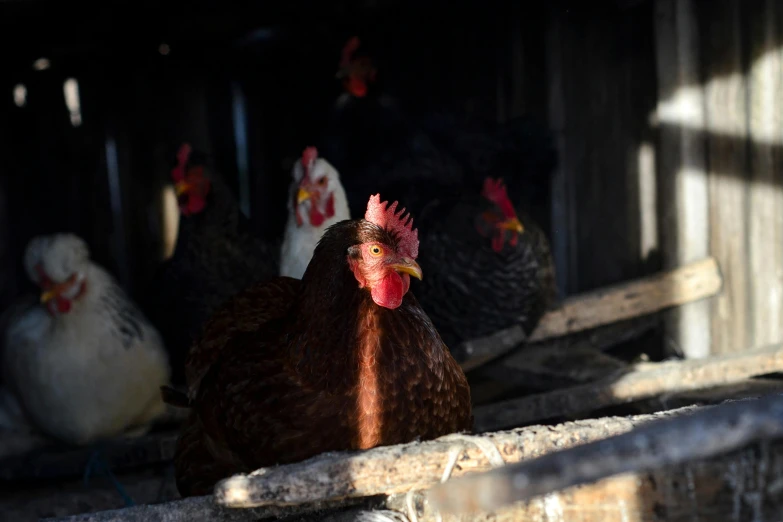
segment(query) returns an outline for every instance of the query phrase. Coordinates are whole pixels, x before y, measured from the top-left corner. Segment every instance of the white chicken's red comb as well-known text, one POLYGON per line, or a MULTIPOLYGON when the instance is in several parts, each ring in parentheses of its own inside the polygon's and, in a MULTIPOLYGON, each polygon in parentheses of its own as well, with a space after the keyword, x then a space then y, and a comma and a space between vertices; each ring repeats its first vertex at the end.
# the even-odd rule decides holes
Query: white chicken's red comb
POLYGON ((192 152, 192 148, 189 143, 183 143, 180 147, 177 153, 177 164, 171 171, 171 175, 174 181, 182 181, 185 177, 186 167, 192 152))
POLYGON ((360 45, 360 41, 358 37, 354 36, 348 40, 342 49, 340 67, 346 67, 352 62, 353 55, 360 45))
POLYGON ((301 160, 303 167, 307 168, 312 165, 312 163, 318 158, 318 153, 316 147, 310 147, 306 148, 303 152, 301 160))
POLYGON ((489 177, 485 179, 482 192, 482 196, 497 205, 501 210, 505 218, 511 218, 516 217, 516 213, 512 204, 508 197, 506 188, 504 182, 499 178, 495 180, 489 177))
POLYGON ((418 230, 413 228, 413 219, 409 213, 404 215, 406 209, 404 207, 395 213, 398 205, 397 201, 393 202, 389 207, 387 201, 381 202, 379 193, 370 197, 364 219, 388 231, 395 233, 398 238, 400 250, 406 257, 417 258, 419 242, 418 237, 418 230))

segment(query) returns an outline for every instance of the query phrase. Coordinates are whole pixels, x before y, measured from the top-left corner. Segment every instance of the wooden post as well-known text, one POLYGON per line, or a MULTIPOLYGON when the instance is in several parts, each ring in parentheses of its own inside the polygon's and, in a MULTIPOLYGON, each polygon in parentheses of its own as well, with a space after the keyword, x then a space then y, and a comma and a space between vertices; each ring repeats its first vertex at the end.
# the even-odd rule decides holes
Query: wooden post
POLYGON ((724 291, 712 302, 711 354, 721 354, 744 349, 752 345, 749 333, 748 287, 747 216, 755 210, 748 208, 747 145, 746 81, 742 70, 740 12, 741 3, 730 0, 720 0, 697 4, 697 19, 702 23, 701 38, 703 56, 706 145, 708 153, 709 233, 710 251, 718 260, 724 275, 724 291))
MULTIPOLYGON (((708 219, 708 201, 709 197, 705 164, 703 93, 700 85, 697 28, 694 18, 691 0, 661 0, 655 3, 656 61, 658 76, 658 105, 655 116, 659 125, 658 162, 659 224, 664 268, 669 268, 690 262, 708 255, 709 240, 708 219)), ((702 301, 666 313, 665 333, 673 344, 688 357, 704 357, 710 354, 710 304, 702 301)))
POLYGON ((780 153, 783 139, 783 40, 779 23, 783 9, 776 0, 749 3, 756 9, 750 9, 748 35, 750 46, 748 86, 751 177, 749 188, 749 206, 750 210, 748 228, 749 262, 751 274, 749 281, 749 298, 752 317, 750 321, 754 345, 783 341, 783 186, 783 158, 780 153))
POLYGON ((549 93, 549 121, 559 159, 558 164, 553 174, 552 183, 552 230, 551 239, 552 251, 555 264, 556 282, 561 295, 570 295, 576 286, 575 275, 575 263, 572 258, 575 253, 575 224, 572 218, 574 213, 569 211, 573 206, 573 191, 568 182, 566 157, 570 151, 566 146, 565 131, 566 110, 564 96, 563 60, 562 37, 563 28, 561 9, 550 9, 547 37, 547 62, 549 93))

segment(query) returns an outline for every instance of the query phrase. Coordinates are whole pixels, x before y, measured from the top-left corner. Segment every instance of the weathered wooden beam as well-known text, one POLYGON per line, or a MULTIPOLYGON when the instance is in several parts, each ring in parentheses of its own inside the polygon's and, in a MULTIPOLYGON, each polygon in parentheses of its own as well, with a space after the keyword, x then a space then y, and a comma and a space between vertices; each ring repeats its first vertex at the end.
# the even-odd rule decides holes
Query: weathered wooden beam
POLYGON ((487 365, 470 374, 471 396, 474 405, 493 402, 506 393, 522 390, 529 393, 553 391, 559 388, 565 388, 596 381, 619 372, 626 371, 628 367, 627 363, 592 348, 556 349, 537 346, 533 348, 526 347, 511 355, 516 360, 487 365), (518 357, 519 353, 525 353, 525 358, 518 357))
POLYGON ((737 400, 761 397, 765 395, 783 393, 783 379, 773 378, 751 378, 734 383, 696 390, 688 390, 683 392, 669 393, 662 394, 652 399, 639 402, 633 404, 639 413, 653 413, 659 411, 688 406, 699 406, 719 404, 728 400, 737 400))
POLYGON ((783 46, 783 7, 777 0, 765 0, 751 4, 742 4, 748 22, 743 27, 746 51, 751 60, 746 74, 748 101, 747 115, 749 127, 749 169, 751 178, 748 184, 748 228, 743 237, 747 238, 746 254, 751 275, 748 279, 750 327, 753 333, 752 345, 763 345, 783 341, 783 301, 779 298, 783 293, 783 282, 779 268, 783 263, 783 191, 781 187, 781 173, 783 169, 783 156, 780 152, 783 141, 783 82, 781 78, 783 67, 783 56, 780 51, 783 46))
POLYGON ((749 444, 783 438, 783 395, 773 395, 761 399, 732 402, 712 407, 676 418, 654 422, 625 434, 552 453, 530 461, 507 466, 477 475, 466 477, 433 487, 426 497, 436 510, 457 513, 494 510, 510 504, 622 473, 644 471, 716 456, 740 449, 749 444))
POLYGON ((556 450, 626 432, 657 418, 682 415, 691 410, 687 408, 660 414, 621 418, 615 417, 566 423, 556 426, 539 426, 481 436, 452 435, 425 442, 375 448, 367 451, 326 453, 299 463, 262 469, 248 475, 237 475, 220 482, 215 487, 216 502, 228 507, 292 506, 319 501, 341 501, 352 498, 405 493, 415 489, 427 488, 440 481, 447 469, 454 478, 468 473, 487 470, 499 462, 513 463, 539 456, 556 450))
POLYGON ((620 376, 611 376, 598 382, 491 404, 474 409, 476 432, 486 432, 594 411, 609 406, 627 403, 653 397, 660 394, 702 389, 739 382, 751 377, 783 371, 783 345, 778 344, 750 351, 701 359, 669 361, 660 363, 643 363, 634 366, 632 371, 620 376))
POLYGON ((724 284, 724 291, 711 302, 711 337, 710 354, 714 355, 744 350, 748 346, 760 346, 751 337, 750 325, 752 311, 748 308, 750 280, 760 276, 749 273, 749 255, 750 245, 747 238, 749 216, 756 211, 749 206, 748 125, 746 75, 740 73, 744 68, 741 3, 730 0, 715 0, 708 5, 702 2, 694 2, 695 19, 699 26, 703 73, 705 78, 704 93, 705 128, 709 201, 709 248, 727 275, 724 284), (726 74, 735 70, 739 74, 726 74))
POLYGON ((595 381, 628 365, 620 360, 599 352, 637 338, 661 326, 661 316, 656 313, 631 319, 562 337, 554 338, 526 345, 478 368, 468 374, 471 387, 471 395, 474 406, 497 401, 511 393, 524 388, 528 393, 552 391, 557 389, 595 381))
POLYGON ((565 300, 559 307, 544 316, 528 340, 519 325, 485 338, 468 341, 453 349, 452 353, 466 371, 482 365, 508 352, 523 342, 533 343, 569 335, 612 323, 635 318, 716 295, 722 287, 722 275, 714 258, 708 258, 668 271, 622 284, 604 288, 565 300))
MULTIPOLYGON (((677 409, 653 415, 585 420, 554 426, 537 426, 479 437, 449 436, 434 441, 379 448, 362 452, 346 452, 325 454, 301 463, 262 470, 248 476, 238 476, 221 482, 216 489, 216 503, 209 497, 200 497, 149 506, 144 506, 58 519, 57 522, 133 522, 142 520, 154 522, 242 521, 296 515, 296 520, 322 520, 326 515, 323 510, 365 501, 363 510, 372 507, 398 510, 421 522, 434 522, 441 517, 423 499, 427 489, 444 480, 492 469, 493 465, 521 462, 622 434, 633 434, 658 420, 688 418, 698 413, 708 416, 717 407, 677 409), (305 515, 321 511, 320 518, 305 515)), ((568 490, 497 511, 493 514, 452 517, 444 512, 441 520, 524 520, 536 513, 566 512, 582 516, 586 522, 651 521, 650 512, 667 514, 666 520, 688 520, 681 516, 690 510, 709 513, 710 503, 703 499, 696 507, 679 501, 706 498, 720 500, 716 513, 727 515, 735 511, 724 509, 731 503, 725 492, 757 491, 749 486, 759 475, 743 478, 750 456, 755 456, 754 465, 773 478, 783 464, 783 445, 776 445, 774 457, 755 449, 738 459, 715 462, 689 464, 687 468, 612 478, 594 485, 568 490), (733 488, 715 488, 716 478, 721 479, 733 488), (645 499, 644 506, 632 502, 638 492, 645 499)), ((773 479, 755 486, 759 490, 766 488, 771 498, 777 490, 773 479)), ((739 520, 739 518, 710 518, 710 520, 739 520)), ((372 516, 364 510, 362 516, 372 516)))
MULTIPOLYGON (((657 200, 659 204, 658 234, 661 239, 660 249, 664 268, 674 268, 709 255, 709 196, 704 133, 705 123, 705 106, 699 49, 699 25, 694 13, 693 0, 659 0, 654 3, 655 58, 657 72, 658 102, 654 117, 659 129, 656 152, 657 182, 657 200)), ((665 324, 666 334, 675 346, 689 358, 710 356, 711 342, 711 303, 702 301, 667 311, 665 324)))
POLYGON ((572 487, 506 506, 493 511, 462 514, 441 513, 425 500, 426 491, 390 499, 387 503, 388 507, 410 513, 408 505, 414 505, 418 522, 510 522, 525 521, 568 522, 691 522, 700 520, 714 522, 743 522, 753 520, 779 520, 783 507, 782 483, 780 478, 783 473, 783 444, 776 442, 770 444, 758 443, 728 455, 646 472, 627 473, 603 479, 595 483, 572 487))
POLYGON ((127 508, 115 509, 55 518, 45 518, 45 522, 257 522, 263 520, 283 520, 294 522, 408 522, 406 517, 400 513, 384 509, 382 499, 354 499, 335 504, 317 502, 304 506, 270 507, 254 509, 232 509, 217 505, 212 496, 200 496, 163 503, 142 505, 127 508))

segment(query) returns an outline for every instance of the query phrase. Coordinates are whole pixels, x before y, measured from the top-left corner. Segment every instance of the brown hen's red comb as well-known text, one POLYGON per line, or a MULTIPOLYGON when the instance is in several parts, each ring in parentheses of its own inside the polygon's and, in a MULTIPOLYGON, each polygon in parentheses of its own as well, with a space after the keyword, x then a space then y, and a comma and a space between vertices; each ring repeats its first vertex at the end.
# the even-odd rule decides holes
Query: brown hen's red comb
POLYGON ((418 237, 418 230, 413 228, 413 220, 409 213, 404 215, 405 207, 395 213, 398 204, 397 200, 389 206, 387 201, 381 202, 379 193, 370 197, 364 219, 388 231, 394 232, 398 238, 400 250, 406 257, 417 258, 419 242, 418 237))
POLYGON ((180 147, 177 153, 177 164, 171 171, 171 175, 174 181, 182 181, 185 177, 186 167, 192 152, 192 148, 189 143, 183 143, 180 147))
POLYGON ((340 67, 342 68, 347 67, 350 63, 356 50, 360 47, 360 41, 358 37, 354 36, 347 41, 342 50, 341 56, 340 67))
POLYGON ((511 218, 516 217, 516 213, 512 204, 508 197, 506 188, 502 179, 493 179, 489 177, 485 179, 483 187, 482 196, 497 205, 501 210, 505 218, 511 218))

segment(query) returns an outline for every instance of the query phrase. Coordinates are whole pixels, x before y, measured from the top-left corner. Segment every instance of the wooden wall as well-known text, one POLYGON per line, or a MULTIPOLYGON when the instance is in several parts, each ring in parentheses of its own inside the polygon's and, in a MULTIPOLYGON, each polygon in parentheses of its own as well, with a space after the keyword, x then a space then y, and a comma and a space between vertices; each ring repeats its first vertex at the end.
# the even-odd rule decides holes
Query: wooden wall
POLYGON ((711 255, 718 258, 726 284, 719 298, 687 306, 667 314, 664 342, 669 350, 697 357, 783 341, 783 157, 783 5, 773 0, 656 0, 625 10, 568 12, 553 8, 549 25, 548 56, 550 122, 557 133, 562 165, 554 181, 553 218, 556 222, 553 240, 558 256, 561 282, 571 294, 661 268, 670 268, 711 255))
MULTIPOLYGON (((672 351, 695 357, 783 341, 783 157, 783 6, 774 0, 659 0, 585 3, 560 0, 535 8, 508 0, 489 10, 462 5, 412 18, 395 6, 391 22, 380 15, 362 22, 344 1, 336 12, 323 7, 296 26, 283 24, 286 41, 251 45, 196 43, 210 25, 210 14, 180 27, 181 47, 191 45, 191 53, 179 54, 175 40, 170 57, 155 54, 165 23, 152 24, 149 41, 113 42, 110 48, 77 53, 40 73, 29 69, 44 44, 22 52, 4 80, 0 111, 0 155, 5 158, 0 176, 0 272, 13 275, 0 278, 0 305, 18 290, 24 280, 18 260, 25 242, 34 234, 67 229, 85 235, 99 259, 133 289, 148 278, 160 255, 160 188, 166 184, 172 151, 185 138, 206 151, 250 209, 252 219, 260 233, 277 234, 288 180, 287 162, 317 135, 318 126, 339 89, 332 79, 340 42, 357 27, 396 44, 390 63, 399 70, 410 69, 415 79, 401 90, 428 92, 421 104, 440 98, 460 100, 467 112, 492 112, 500 121, 525 114, 550 125, 561 157, 543 206, 550 207, 552 238, 562 295, 571 295, 712 255, 719 259, 726 285, 721 297, 668 314, 664 344, 672 351), (63 102, 62 81, 77 76, 82 91, 84 125, 73 128, 63 102), (107 138, 117 143, 121 199, 112 200, 107 138), (238 98, 244 102, 247 125, 245 158, 238 152, 234 113, 238 98), (18 81, 28 87, 29 106, 20 110, 6 93, 18 81), (331 12, 331 27, 316 17, 331 12)), ((121 38, 143 38, 141 29, 121 38)))

